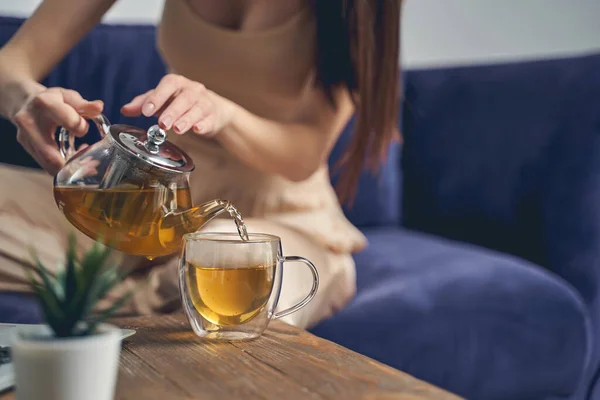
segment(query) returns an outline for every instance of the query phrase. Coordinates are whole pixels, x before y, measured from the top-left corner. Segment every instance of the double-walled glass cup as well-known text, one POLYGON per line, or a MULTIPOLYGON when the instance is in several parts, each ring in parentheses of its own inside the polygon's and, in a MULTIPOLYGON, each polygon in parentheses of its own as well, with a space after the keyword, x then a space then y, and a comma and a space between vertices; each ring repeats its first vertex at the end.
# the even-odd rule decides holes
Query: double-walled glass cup
POLYGON ((194 331, 198 336, 209 339, 232 340, 252 339, 260 336, 267 327, 270 321, 298 311, 312 300, 318 289, 319 279, 316 267, 307 259, 295 256, 283 256, 280 237, 264 234, 249 234, 249 241, 243 241, 237 233, 198 233, 185 234, 179 266, 179 282, 183 308, 194 331), (305 298, 290 308, 276 312, 282 286, 283 266, 285 262, 300 262, 309 267, 313 275, 313 286, 305 298))

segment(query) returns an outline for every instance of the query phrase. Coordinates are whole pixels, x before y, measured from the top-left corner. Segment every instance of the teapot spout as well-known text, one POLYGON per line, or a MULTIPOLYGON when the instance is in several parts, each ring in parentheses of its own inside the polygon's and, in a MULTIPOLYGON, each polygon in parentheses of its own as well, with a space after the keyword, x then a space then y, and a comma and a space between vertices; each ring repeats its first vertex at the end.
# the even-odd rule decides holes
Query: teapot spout
POLYGON ((210 221, 224 212, 229 210, 231 203, 225 200, 212 200, 186 210, 180 211, 176 210, 168 213, 160 220, 159 227, 159 234, 161 245, 165 247, 172 247, 180 245, 183 235, 197 231, 210 221))

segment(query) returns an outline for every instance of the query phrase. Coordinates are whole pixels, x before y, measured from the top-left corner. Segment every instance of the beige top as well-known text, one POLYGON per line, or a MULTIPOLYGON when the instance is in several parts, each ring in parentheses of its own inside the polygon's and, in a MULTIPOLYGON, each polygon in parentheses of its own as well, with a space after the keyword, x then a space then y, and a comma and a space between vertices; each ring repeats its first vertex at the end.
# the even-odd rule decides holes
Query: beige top
MULTIPOLYGON (((186 0, 165 0, 163 16, 158 28, 157 38, 159 51, 172 72, 203 83, 207 88, 235 102, 256 115, 283 122, 290 120, 308 105, 317 109, 322 106, 314 87, 314 77, 316 28, 314 16, 309 8, 305 8, 280 26, 259 32, 246 32, 234 31, 211 24, 198 15, 186 0), (313 96, 316 101, 307 101, 307 96, 313 96)), ((195 203, 220 197, 232 201, 245 217, 274 219, 309 236, 334 252, 350 252, 360 250, 366 243, 364 236, 345 218, 330 182, 326 164, 305 182, 294 182, 275 175, 266 174, 250 168, 213 141, 189 133, 184 135, 170 135, 171 140, 183 148, 195 159, 196 167, 190 182, 195 203)))

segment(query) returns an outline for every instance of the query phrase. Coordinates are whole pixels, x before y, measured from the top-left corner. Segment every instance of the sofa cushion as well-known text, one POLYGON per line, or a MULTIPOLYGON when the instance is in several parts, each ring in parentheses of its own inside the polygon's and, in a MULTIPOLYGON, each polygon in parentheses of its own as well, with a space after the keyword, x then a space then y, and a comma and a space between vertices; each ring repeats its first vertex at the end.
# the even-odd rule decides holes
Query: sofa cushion
POLYGON ((590 338, 586 308, 579 296, 566 282, 530 263, 470 245, 464 245, 401 229, 377 229, 365 231, 371 245, 356 257, 358 280, 358 294, 349 306, 333 317, 313 329, 314 333, 451 391, 472 399, 539 399, 572 394, 576 390, 588 355, 590 338))
POLYGON ((41 309, 36 299, 33 295, 21 293, 0 292, 0 323, 31 324, 41 323, 43 319, 41 309))

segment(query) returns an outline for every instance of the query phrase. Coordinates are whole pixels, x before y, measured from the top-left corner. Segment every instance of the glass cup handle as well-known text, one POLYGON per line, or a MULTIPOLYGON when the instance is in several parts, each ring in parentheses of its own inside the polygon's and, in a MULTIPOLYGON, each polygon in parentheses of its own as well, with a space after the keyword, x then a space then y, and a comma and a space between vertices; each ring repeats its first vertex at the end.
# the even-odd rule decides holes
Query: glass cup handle
POLYGON ((303 263, 309 267, 312 273, 313 277, 313 285, 310 291, 306 297, 302 300, 293 306, 279 312, 274 313, 273 318, 278 319, 293 313, 301 309, 309 303, 315 296, 319 286, 319 277, 317 269, 314 264, 310 261, 302 257, 294 256, 287 256, 283 258, 283 263, 290 262, 298 262, 303 263))
MULTIPOLYGON (((75 150, 74 141, 75 139, 73 135, 71 135, 69 131, 63 127, 61 127, 58 136, 58 142, 60 153, 65 160, 67 160, 76 152, 75 150)), ((99 114, 99 115, 89 119, 95 123, 99 131, 101 138, 103 138, 108 134, 110 126, 111 125, 109 121, 103 114, 99 114)))

